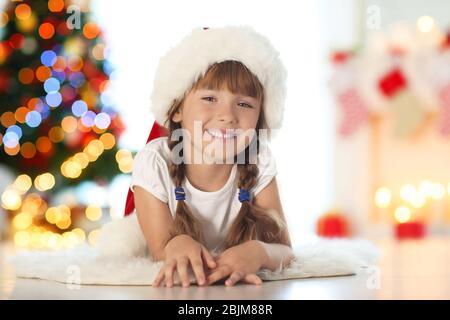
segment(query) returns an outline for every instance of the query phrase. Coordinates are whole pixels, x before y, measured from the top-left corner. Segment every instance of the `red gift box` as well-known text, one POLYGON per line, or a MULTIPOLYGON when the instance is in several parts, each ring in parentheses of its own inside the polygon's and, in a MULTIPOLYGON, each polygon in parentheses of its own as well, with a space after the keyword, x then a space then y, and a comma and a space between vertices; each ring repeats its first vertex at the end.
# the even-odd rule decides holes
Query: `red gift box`
POLYGON ((343 215, 339 213, 335 212, 331 212, 326 214, 319 218, 317 225, 317 235, 324 237, 345 237, 349 236, 349 231, 347 218, 343 215))
POLYGON ((395 234, 398 240, 399 239, 405 239, 410 238, 414 239, 423 238, 425 235, 425 225, 421 222, 414 221, 410 222, 398 223, 395 227, 395 234))

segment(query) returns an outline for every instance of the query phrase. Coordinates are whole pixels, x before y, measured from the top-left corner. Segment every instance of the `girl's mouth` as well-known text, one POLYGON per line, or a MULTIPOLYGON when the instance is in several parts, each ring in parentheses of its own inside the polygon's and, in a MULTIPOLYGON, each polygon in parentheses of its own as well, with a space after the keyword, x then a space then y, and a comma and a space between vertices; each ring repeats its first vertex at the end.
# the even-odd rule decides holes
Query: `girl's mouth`
POLYGON ((233 129, 206 129, 205 131, 212 137, 216 139, 226 140, 231 139, 233 139, 237 137, 237 132, 233 129))

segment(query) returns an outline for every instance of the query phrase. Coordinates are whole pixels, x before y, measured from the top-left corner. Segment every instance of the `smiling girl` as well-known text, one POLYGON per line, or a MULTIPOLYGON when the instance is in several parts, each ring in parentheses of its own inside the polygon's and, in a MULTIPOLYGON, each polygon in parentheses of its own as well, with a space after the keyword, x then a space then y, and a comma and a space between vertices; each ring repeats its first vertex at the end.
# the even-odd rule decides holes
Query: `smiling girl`
POLYGON ((277 186, 275 160, 263 139, 280 126, 284 102, 286 73, 276 51, 266 39, 248 26, 233 27, 196 29, 161 59, 155 79, 152 100, 152 107, 156 120, 168 130, 168 136, 152 139, 135 157, 130 189, 133 191, 137 217, 153 260, 165 261, 152 285, 157 286, 164 282, 167 287, 173 286, 176 272, 183 286, 189 286, 189 271, 193 272, 198 285, 208 285, 223 280, 227 286, 240 282, 262 284, 257 272, 261 269, 277 270, 289 264, 294 257, 277 186))

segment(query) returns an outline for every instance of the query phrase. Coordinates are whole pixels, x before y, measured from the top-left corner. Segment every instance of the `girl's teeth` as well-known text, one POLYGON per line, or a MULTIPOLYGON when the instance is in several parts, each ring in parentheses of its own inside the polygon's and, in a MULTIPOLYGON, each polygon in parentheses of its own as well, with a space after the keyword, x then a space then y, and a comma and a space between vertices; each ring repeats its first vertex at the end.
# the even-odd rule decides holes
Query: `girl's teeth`
POLYGON ((225 139, 235 138, 235 134, 231 133, 221 134, 223 133, 215 131, 209 130, 207 130, 209 134, 216 138, 225 139))

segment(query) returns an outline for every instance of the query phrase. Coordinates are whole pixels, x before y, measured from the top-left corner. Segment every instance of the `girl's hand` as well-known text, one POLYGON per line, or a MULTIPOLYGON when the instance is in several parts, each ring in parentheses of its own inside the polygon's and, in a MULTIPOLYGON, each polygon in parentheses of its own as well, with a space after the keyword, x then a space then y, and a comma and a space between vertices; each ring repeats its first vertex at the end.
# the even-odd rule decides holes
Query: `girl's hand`
POLYGON ((182 234, 175 237, 168 242, 165 248, 165 263, 159 272, 152 285, 158 287, 164 278, 167 287, 172 287, 173 283, 173 275, 176 268, 183 287, 189 286, 188 268, 190 264, 196 277, 198 285, 202 285, 205 284, 205 280, 204 263, 211 269, 217 266, 214 259, 207 249, 201 244, 193 239, 190 236, 182 234))
POLYGON ((216 260, 218 266, 212 270, 208 278, 208 284, 211 284, 223 278, 228 277, 224 285, 231 286, 240 281, 252 284, 259 285, 263 282, 255 273, 259 271, 267 257, 264 249, 258 241, 254 241, 252 240, 230 248, 221 253, 216 260))

